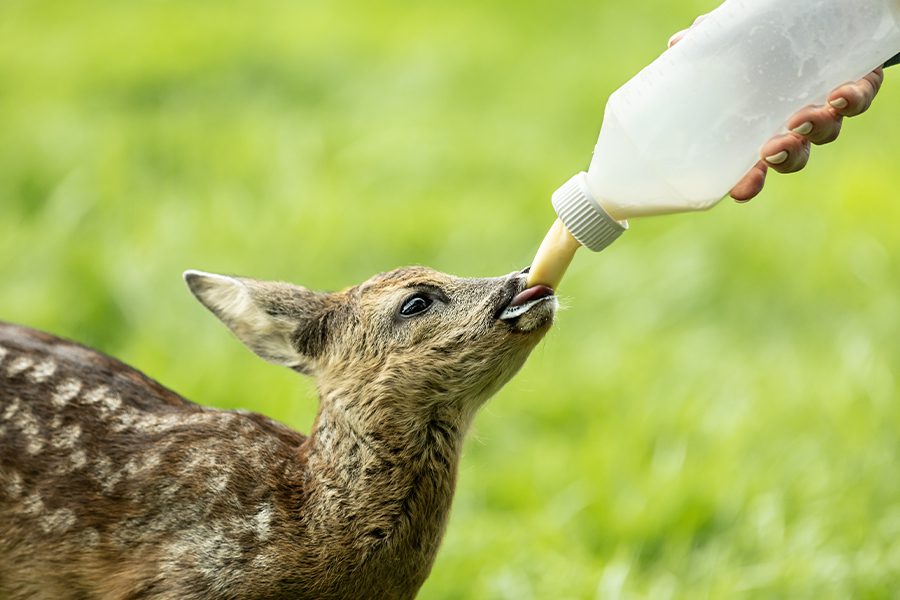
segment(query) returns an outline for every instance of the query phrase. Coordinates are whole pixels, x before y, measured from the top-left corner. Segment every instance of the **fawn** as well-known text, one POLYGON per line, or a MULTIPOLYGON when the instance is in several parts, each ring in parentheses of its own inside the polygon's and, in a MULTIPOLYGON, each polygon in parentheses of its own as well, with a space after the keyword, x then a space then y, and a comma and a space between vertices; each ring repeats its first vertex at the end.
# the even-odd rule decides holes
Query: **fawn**
POLYGON ((321 402, 308 438, 260 414, 209 409, 192 403, 123 363, 84 346, 20 326, 0 323, 0 599, 298 599, 413 598, 431 570, 449 512, 463 437, 478 407, 513 376, 551 325, 558 305, 550 287, 525 288, 524 272, 488 279, 462 279, 416 266, 378 275, 360 285, 335 293, 319 293, 294 285, 188 271, 184 277, 193 294, 254 352, 265 359, 315 378, 321 402))

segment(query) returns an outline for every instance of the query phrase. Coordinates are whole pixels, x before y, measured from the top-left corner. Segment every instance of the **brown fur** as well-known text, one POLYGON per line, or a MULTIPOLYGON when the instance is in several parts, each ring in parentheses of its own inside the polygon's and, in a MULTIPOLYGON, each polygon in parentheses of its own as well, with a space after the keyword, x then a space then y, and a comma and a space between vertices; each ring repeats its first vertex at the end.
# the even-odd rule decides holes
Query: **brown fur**
POLYGON ((0 323, 0 599, 266 599, 413 598, 430 571, 449 513, 462 439, 477 408, 515 373, 552 322, 556 302, 543 302, 513 322, 497 320, 498 313, 525 284, 521 274, 491 279, 459 279, 422 268, 408 268, 377 276, 357 287, 333 294, 315 293, 296 286, 188 272, 185 277, 194 294, 260 356, 316 377, 321 407, 309 438, 257 414, 208 409, 191 403, 124 364, 83 346, 23 327, 0 323), (410 319, 399 316, 399 306, 416 291, 435 301, 427 311, 410 319))

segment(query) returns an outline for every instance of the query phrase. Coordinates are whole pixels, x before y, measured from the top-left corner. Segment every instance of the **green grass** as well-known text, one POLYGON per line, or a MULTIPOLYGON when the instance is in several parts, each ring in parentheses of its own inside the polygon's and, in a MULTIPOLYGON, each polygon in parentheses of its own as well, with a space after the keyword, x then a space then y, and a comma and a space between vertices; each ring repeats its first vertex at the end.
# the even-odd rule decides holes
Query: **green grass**
MULTIPOLYGON (((289 280, 323 290, 343 287, 398 265, 419 263, 463 275, 501 274, 526 265, 553 217, 548 194, 589 160, 606 96, 659 52, 668 36, 713 2, 395 2, 336 1, 4 0, 0 13, 0 317, 69 336, 114 354, 198 402, 259 410, 307 431, 316 407, 311 383, 253 358, 192 299, 180 279, 182 269, 194 268, 289 280)), ((900 240, 898 87, 891 77, 870 115, 848 122, 840 144, 815 151, 803 175, 771 178, 763 197, 744 207, 727 202, 709 213, 635 221, 629 234, 603 254, 578 256, 561 291, 569 307, 519 376, 481 412, 465 451, 449 532, 422 599, 707 598, 891 598, 900 587, 900 307, 900 240)))

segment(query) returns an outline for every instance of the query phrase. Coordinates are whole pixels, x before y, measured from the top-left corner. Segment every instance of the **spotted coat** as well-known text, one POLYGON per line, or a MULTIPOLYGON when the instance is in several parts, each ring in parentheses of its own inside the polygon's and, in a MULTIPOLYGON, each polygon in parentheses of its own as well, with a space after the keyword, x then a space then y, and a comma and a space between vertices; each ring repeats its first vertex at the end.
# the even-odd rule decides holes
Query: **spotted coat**
POLYGON ((551 322, 556 302, 508 324, 497 320, 497 312, 523 285, 522 276, 467 281, 415 267, 381 275, 357 287, 334 294, 319 294, 294 286, 191 272, 186 278, 194 294, 258 355, 316 377, 321 397, 319 413, 309 438, 259 414, 211 409, 190 402, 127 365, 84 346, 20 326, 0 323, 0 599, 263 599, 412 598, 429 573, 449 512, 462 438, 477 407, 514 374, 551 322), (432 308, 414 322, 398 317, 397 306, 412 294, 431 294, 432 308))

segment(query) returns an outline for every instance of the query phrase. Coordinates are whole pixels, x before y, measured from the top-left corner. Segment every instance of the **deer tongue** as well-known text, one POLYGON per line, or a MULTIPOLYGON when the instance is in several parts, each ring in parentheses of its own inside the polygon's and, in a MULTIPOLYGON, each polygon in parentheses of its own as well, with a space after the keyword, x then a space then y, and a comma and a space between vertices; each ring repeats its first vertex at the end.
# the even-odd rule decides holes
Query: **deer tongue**
POLYGON ((501 314, 499 318, 503 320, 513 319, 527 312, 529 309, 543 300, 554 295, 553 289, 544 285, 537 285, 525 289, 514 297, 501 314))
POLYGON ((514 307, 526 304, 530 301, 554 295, 553 289, 544 285, 535 285, 522 291, 513 298, 508 307, 514 307))

